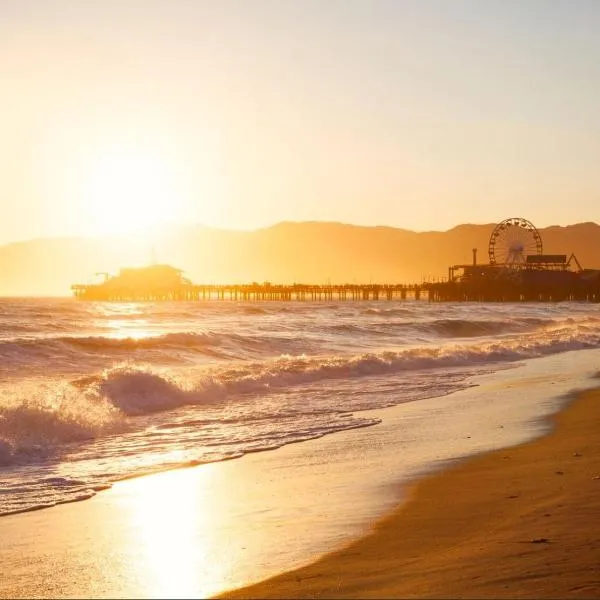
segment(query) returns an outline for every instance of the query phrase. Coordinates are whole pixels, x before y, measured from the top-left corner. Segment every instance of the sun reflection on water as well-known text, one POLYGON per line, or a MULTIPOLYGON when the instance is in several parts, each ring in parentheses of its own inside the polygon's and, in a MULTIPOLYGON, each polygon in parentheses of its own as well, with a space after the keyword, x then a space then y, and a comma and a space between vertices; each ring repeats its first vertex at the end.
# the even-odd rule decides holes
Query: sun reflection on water
POLYGON ((153 323, 147 319, 137 318, 114 318, 106 320, 99 320, 95 322, 95 326, 99 331, 102 336, 108 339, 120 341, 125 340, 141 341, 147 339, 156 338, 168 332, 164 325, 159 323, 153 323))
POLYGON ((145 307, 139 303, 117 303, 119 302, 111 303, 100 302, 89 305, 92 313, 101 316, 99 317, 142 315, 144 312, 145 307))

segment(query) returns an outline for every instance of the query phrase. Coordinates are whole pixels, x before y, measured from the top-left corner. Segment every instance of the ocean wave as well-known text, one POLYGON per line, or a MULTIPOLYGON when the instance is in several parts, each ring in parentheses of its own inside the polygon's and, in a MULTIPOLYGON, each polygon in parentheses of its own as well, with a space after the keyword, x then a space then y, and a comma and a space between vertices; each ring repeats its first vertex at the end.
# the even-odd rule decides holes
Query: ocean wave
MULTIPOLYGON (((34 338, 30 336, 18 337, 19 327, 26 333, 26 325, 17 325, 15 338, 0 340, 0 372, 13 376, 22 370, 26 373, 44 370, 67 372, 80 369, 91 372, 133 355, 135 359, 149 361, 155 364, 188 364, 204 357, 227 360, 261 358, 283 354, 313 353, 333 350, 339 337, 356 348, 375 345, 384 336, 395 338, 398 344, 419 340, 433 342, 439 339, 490 337, 568 327, 575 331, 586 327, 600 329, 600 320, 592 316, 562 318, 513 316, 497 319, 435 318, 405 319, 397 314, 411 309, 381 309, 371 308, 370 311, 391 311, 384 319, 372 319, 334 318, 300 323, 283 321, 264 330, 260 328, 235 330, 229 325, 224 325, 222 330, 213 329, 169 332, 152 335, 121 337, 106 335, 46 335, 34 338), (309 335, 298 335, 299 328, 309 335)), ((251 306, 243 310, 264 310, 251 306)))
POLYGON ((222 341, 222 335, 206 332, 189 333, 181 332, 153 336, 139 337, 110 337, 104 336, 70 337, 55 338, 55 342, 66 344, 91 351, 123 350, 126 351, 144 349, 180 349, 201 348, 220 345, 222 341))
POLYGON ((197 332, 177 332, 139 337, 83 336, 62 336, 0 340, 0 370, 14 371, 17 367, 31 370, 47 367, 49 360, 58 365, 61 372, 68 371, 72 365, 84 366, 86 360, 92 368, 111 360, 118 361, 134 352, 149 358, 154 356, 158 362, 174 363, 180 358, 184 363, 187 356, 202 355, 214 358, 247 358, 253 355, 305 351, 309 349, 309 343, 296 336, 283 335, 222 333, 207 331, 197 332))
POLYGON ((481 304, 386 303, 238 303, 232 302, 115 304, 22 300, 4 304, 0 322, 0 466, 0 497, 0 513, 17 512, 85 498, 117 479, 177 466, 224 460, 353 427, 373 425, 376 420, 360 411, 447 394, 475 383, 468 377, 517 365, 520 360, 565 351, 599 347, 600 322, 593 305, 481 304), (131 337, 113 337, 116 331, 131 337))
POLYGON ((423 334, 428 334, 432 339, 439 338, 465 338, 502 336, 506 334, 514 334, 565 328, 569 328, 573 331, 593 328, 598 326, 600 319, 594 317, 557 319, 538 317, 516 317, 497 320, 485 319, 439 319, 415 321, 390 321, 384 324, 375 325, 377 331, 399 332, 413 330, 423 334))
POLYGON ((356 334, 365 336, 374 335, 416 332, 429 335, 432 339, 437 338, 462 338, 491 336, 509 333, 513 333, 556 324, 553 319, 527 319, 485 320, 445 319, 436 319, 427 321, 419 320, 401 320, 395 319, 384 322, 379 321, 361 324, 348 322, 337 323, 323 327, 323 332, 337 334, 356 334))
POLYGON ((359 310, 362 315, 374 315, 383 317, 400 316, 415 316, 418 314, 416 310, 411 308, 397 307, 391 308, 370 307, 359 310))
POLYGON ((113 370, 97 384, 100 393, 126 414, 135 415, 174 408, 187 404, 215 403, 239 394, 264 393, 319 381, 338 379, 356 379, 361 377, 408 371, 478 366, 500 362, 509 362, 572 350, 598 347, 600 343, 600 331, 575 331, 569 328, 551 330, 545 334, 529 334, 510 339, 471 344, 434 345, 400 350, 346 355, 305 356, 282 355, 276 359, 241 363, 208 369, 191 379, 165 378, 164 374, 113 370))
MULTIPOLYGON (((344 380, 353 382, 365 377, 436 369, 443 372, 456 367, 476 368, 543 356, 554 353, 600 347, 600 331, 594 318, 572 324, 565 321, 524 333, 500 339, 430 344, 384 351, 340 354, 306 355, 284 354, 276 358, 215 363, 210 366, 176 369, 169 371, 137 366, 133 363, 110 368, 97 375, 81 377, 69 383, 49 383, 30 389, 19 384, 12 395, 7 387, 0 399, 0 465, 27 460, 32 457, 42 457, 55 446, 104 436, 127 429, 136 418, 185 406, 214 407, 224 402, 241 401, 248 395, 266 395, 272 392, 287 392, 311 383, 344 380)), ((179 333, 172 340, 182 341, 179 333)))
POLYGON ((111 488, 111 484, 107 482, 88 482, 84 480, 66 477, 48 476, 41 475, 38 479, 12 482, 8 479, 0 479, 0 485, 6 494, 4 500, 0 505, 0 516, 5 516, 38 510, 63 504, 81 501, 92 498, 97 492, 111 488))
POLYGON ((242 306, 240 309, 243 314, 252 315, 263 315, 270 314, 270 311, 263 307, 249 305, 247 306, 242 306))
POLYGON ((46 457, 58 445, 90 439, 122 431, 125 424, 122 418, 122 414, 114 405, 98 400, 89 389, 81 390, 64 382, 56 383, 32 384, 17 391, 5 390, 0 400, 0 465, 25 462, 46 457))
POLYGON ((443 337, 467 337, 490 336, 506 333, 511 333, 548 325, 553 323, 553 319, 531 319, 484 320, 448 319, 440 319, 428 322, 415 323, 415 326, 424 331, 430 332, 443 337))

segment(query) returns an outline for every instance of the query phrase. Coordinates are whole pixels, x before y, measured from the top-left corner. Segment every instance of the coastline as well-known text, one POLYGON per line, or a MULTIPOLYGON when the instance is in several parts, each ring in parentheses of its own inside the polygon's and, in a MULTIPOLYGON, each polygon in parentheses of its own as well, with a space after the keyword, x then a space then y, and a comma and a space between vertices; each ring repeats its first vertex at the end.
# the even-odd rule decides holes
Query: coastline
POLYGON ((376 524, 368 535, 306 566, 251 586, 223 594, 222 598, 390 597, 535 598, 599 597, 600 590, 600 541, 593 528, 600 506, 600 449, 597 425, 600 421, 600 388, 579 393, 562 411, 552 417, 554 429, 545 436, 514 447, 471 457, 416 483, 411 490, 410 499, 376 524))
POLYGON ((367 535, 375 522, 391 512, 422 477, 451 468, 452 461, 510 447, 538 438, 549 430, 549 417, 562 409, 573 390, 595 388, 599 349, 529 360, 514 368, 472 377, 473 386, 446 396, 435 397, 370 412, 382 419, 379 425, 332 434, 299 444, 290 444, 273 451, 249 454, 240 459, 176 470, 120 482, 89 500, 0 518, 0 566, 0 597, 60 597, 85 595, 91 597, 208 597, 253 584, 306 565, 367 535))

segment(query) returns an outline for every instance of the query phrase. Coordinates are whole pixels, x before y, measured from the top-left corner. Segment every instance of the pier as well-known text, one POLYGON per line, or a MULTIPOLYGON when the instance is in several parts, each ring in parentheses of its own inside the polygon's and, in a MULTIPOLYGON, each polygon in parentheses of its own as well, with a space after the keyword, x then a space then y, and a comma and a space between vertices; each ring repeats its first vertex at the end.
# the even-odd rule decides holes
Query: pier
POLYGON ((442 281, 405 284, 397 283, 343 284, 274 284, 270 282, 242 284, 195 284, 183 276, 182 271, 169 265, 154 264, 144 267, 122 269, 114 278, 104 274, 104 282, 89 284, 74 284, 71 289, 77 299, 93 301, 147 302, 152 301, 227 301, 250 302, 268 301, 291 302, 314 302, 424 300, 431 302, 548 302, 571 301, 600 302, 600 270, 584 269, 573 254, 567 259, 567 254, 544 254, 542 241, 538 231, 529 221, 521 218, 509 218, 497 225, 490 238, 488 250, 489 264, 477 263, 477 249, 473 248, 473 260, 471 264, 461 264, 448 267, 448 278, 442 281))
POLYGON ((561 281, 529 281, 525 278, 520 281, 501 280, 493 281, 453 281, 426 285, 428 301, 437 302, 560 302, 567 301, 600 302, 600 281, 598 277, 588 280, 578 277, 561 281))
POLYGON ((353 284, 331 285, 306 285, 302 284, 276 285, 266 282, 261 284, 204 285, 184 284, 167 287, 149 287, 145 288, 121 286, 103 287, 103 284, 79 285, 72 286, 72 290, 76 298, 83 300, 134 302, 155 301, 201 301, 222 300, 247 302, 270 301, 315 301, 319 302, 350 301, 404 300, 409 299, 419 300, 423 298, 426 285, 380 284, 359 285, 353 284))
POLYGON ((192 302, 215 301, 259 302, 268 301, 288 302, 383 301, 424 300, 431 302, 543 302, 577 301, 600 302, 600 279, 596 277, 588 281, 578 278, 558 284, 554 282, 503 281, 489 282, 449 281, 408 285, 396 284, 356 285, 352 284, 336 285, 279 285, 267 284, 227 285, 188 285, 172 288, 140 289, 120 288, 103 289, 95 285, 73 285, 72 290, 77 299, 91 301, 136 302, 187 301, 192 302))

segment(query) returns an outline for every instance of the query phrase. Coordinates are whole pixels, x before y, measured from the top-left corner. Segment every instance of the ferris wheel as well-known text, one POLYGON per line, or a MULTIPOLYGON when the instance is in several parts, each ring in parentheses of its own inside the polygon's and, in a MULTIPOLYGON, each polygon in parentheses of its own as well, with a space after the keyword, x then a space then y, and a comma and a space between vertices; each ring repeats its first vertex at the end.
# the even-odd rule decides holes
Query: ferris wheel
POLYGON ((542 240, 540 234, 531 222, 523 218, 510 218, 504 220, 494 228, 489 241, 489 262, 493 265, 502 265, 512 268, 517 268, 524 264, 528 255, 541 255, 543 251, 542 240))

